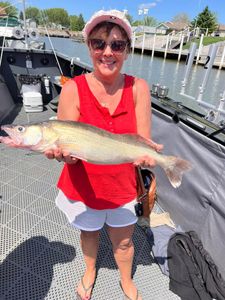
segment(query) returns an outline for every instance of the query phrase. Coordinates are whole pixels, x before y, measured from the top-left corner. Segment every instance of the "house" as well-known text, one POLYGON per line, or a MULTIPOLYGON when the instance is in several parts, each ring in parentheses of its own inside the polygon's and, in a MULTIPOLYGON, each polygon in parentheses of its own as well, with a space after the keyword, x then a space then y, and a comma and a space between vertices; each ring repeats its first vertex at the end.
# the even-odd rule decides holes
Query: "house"
POLYGON ((133 26, 132 29, 133 33, 141 33, 145 32, 147 34, 155 34, 166 35, 172 32, 176 33, 184 30, 188 30, 189 27, 187 23, 175 22, 163 22, 165 23, 160 23, 160 24, 154 27, 150 26, 138 25, 140 26, 133 26))
POLYGON ((156 25, 156 33, 160 34, 164 34, 165 35, 171 33, 169 32, 173 32, 176 33, 181 31, 188 30, 189 26, 189 24, 188 23, 178 22, 162 22, 164 23, 160 23, 157 27, 156 25))
POLYGON ((225 37, 225 25, 223 24, 219 24, 217 29, 213 34, 214 36, 225 37))
POLYGON ((146 26, 140 25, 138 26, 132 26, 132 32, 135 33, 133 32, 137 33, 141 33, 145 32, 147 34, 152 34, 156 33, 156 27, 146 26))

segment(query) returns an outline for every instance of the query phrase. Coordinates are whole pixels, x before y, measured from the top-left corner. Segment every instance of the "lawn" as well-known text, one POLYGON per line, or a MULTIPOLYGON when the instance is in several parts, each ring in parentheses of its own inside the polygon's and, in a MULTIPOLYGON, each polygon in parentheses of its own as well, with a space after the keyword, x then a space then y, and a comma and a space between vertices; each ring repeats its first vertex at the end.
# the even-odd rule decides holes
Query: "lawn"
MULTIPOLYGON (((214 43, 225 41, 225 37, 213 37, 207 36, 203 38, 203 45, 206 46, 211 44, 214 43)), ((195 38, 193 39, 189 42, 184 45, 183 49, 188 49, 190 48, 190 44, 193 42, 196 42, 199 46, 200 38, 195 38)))

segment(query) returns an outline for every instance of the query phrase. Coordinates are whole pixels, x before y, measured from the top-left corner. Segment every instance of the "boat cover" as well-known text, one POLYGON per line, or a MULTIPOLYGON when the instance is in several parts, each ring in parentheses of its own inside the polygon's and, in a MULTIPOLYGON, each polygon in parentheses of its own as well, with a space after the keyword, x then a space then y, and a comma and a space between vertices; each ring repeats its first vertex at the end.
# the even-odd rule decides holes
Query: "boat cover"
POLYGON ((181 186, 175 189, 171 186, 163 170, 156 167, 154 171, 157 178, 157 182, 158 200, 160 205, 164 210, 169 212, 173 220, 176 224, 181 226, 184 231, 195 231, 198 235, 203 244, 204 248, 209 252, 217 266, 224 279, 225 277, 224 242, 225 238, 225 185, 224 181, 225 175, 225 147, 209 139, 181 122, 175 124, 171 118, 158 111, 153 110, 153 116, 152 135, 155 142, 164 144, 163 153, 167 155, 174 155, 179 156, 190 161, 193 166, 192 170, 184 174, 181 186))

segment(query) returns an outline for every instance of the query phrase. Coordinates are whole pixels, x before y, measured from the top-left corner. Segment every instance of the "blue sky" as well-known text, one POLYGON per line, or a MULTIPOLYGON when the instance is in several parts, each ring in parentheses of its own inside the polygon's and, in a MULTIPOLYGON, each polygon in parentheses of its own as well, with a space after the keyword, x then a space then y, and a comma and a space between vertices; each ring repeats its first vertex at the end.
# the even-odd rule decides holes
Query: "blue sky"
MULTIPOLYGON (((159 21, 169 21, 176 15, 182 13, 186 13, 191 20, 208 5, 209 9, 217 14, 217 16, 219 23, 225 24, 225 0, 156 0, 148 1, 129 0, 125 1, 121 0, 93 0, 95 1, 87 0, 82 1, 70 0, 59 1, 53 0, 27 0, 27 6, 34 6, 40 9, 44 9, 56 7, 60 8, 64 8, 69 14, 74 15, 79 15, 81 12, 86 22, 92 14, 96 11, 100 9, 117 9, 122 10, 126 9, 131 16, 132 16, 134 20, 140 20, 143 16, 138 16, 138 9, 145 7, 149 9, 148 11, 148 15, 153 17, 159 21)), ((16 2, 11 0, 11 4, 16 2)))

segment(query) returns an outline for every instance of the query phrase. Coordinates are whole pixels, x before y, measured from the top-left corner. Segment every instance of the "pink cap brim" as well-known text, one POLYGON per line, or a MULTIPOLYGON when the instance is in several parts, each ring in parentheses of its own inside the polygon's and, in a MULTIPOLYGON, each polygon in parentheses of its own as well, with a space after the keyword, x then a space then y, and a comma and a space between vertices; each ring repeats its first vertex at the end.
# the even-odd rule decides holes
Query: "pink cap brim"
POLYGON ((127 20, 122 12, 114 10, 110 11, 100 11, 94 15, 93 16, 86 24, 83 30, 83 35, 85 40, 87 40, 88 37, 93 28, 98 24, 105 21, 114 23, 118 25, 124 29, 127 34, 128 38, 131 40, 132 35, 132 31, 131 26, 128 20, 127 20))

